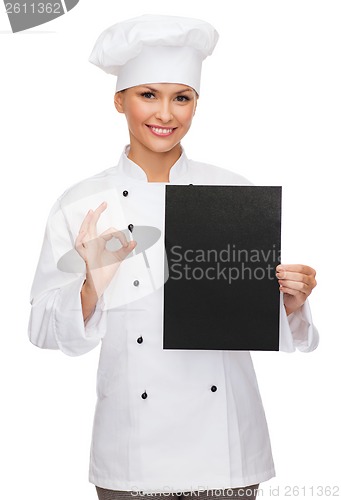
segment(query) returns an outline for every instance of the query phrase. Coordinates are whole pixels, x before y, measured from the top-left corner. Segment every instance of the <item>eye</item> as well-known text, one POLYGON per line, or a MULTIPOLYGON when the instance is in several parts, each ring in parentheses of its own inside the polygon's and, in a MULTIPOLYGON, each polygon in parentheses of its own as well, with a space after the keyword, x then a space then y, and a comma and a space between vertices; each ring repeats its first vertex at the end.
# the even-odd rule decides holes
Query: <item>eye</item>
POLYGON ((180 96, 176 96, 178 97, 176 98, 178 102, 185 102, 190 100, 190 98, 184 95, 178 95, 180 96))
POLYGON ((151 92, 144 92, 140 94, 142 95, 141 96, 146 98, 148 99, 150 99, 156 96, 151 92))

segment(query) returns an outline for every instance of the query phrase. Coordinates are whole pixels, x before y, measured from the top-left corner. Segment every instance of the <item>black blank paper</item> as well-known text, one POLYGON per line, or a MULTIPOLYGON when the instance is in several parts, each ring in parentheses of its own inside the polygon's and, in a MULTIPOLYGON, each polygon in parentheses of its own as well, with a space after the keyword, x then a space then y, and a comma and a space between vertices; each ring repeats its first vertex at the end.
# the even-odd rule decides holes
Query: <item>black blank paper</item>
POLYGON ((281 205, 281 187, 166 185, 165 230, 165 244, 169 277, 164 286, 164 328, 163 349, 254 350, 279 350, 279 290, 274 268, 280 263, 281 205))

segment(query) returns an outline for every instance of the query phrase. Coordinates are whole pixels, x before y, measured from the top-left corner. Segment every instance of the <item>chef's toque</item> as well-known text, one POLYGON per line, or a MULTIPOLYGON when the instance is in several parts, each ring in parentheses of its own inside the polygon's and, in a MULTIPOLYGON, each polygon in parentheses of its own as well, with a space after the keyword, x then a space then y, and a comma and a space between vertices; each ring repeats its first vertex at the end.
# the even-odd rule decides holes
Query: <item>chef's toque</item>
POLYGON ((117 23, 103 31, 97 40, 88 60, 109 74, 117 75, 116 92, 138 85, 152 83, 175 83, 189 85, 199 94, 202 61, 213 52, 219 36, 213 26, 202 20, 174 16, 160 15, 145 15, 117 23))

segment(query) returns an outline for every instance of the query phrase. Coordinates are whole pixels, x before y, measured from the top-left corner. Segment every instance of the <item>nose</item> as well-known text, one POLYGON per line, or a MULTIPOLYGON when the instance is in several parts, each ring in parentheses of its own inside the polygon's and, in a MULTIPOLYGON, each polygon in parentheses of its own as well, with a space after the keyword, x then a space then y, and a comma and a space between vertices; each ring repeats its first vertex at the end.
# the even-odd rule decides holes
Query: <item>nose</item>
POLYGON ((158 111, 155 113, 155 117, 159 120, 166 124, 170 122, 173 118, 173 116, 171 108, 171 102, 170 104, 168 100, 162 100, 164 101, 160 101, 158 111))

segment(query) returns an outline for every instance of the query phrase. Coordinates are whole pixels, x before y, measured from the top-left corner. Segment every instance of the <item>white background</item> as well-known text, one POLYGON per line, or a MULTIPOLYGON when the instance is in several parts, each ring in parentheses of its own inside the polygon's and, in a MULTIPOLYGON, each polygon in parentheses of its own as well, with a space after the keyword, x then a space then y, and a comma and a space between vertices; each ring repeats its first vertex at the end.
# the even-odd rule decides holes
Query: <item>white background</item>
POLYGON ((95 380, 99 349, 74 359, 55 351, 43 351, 29 343, 27 333, 30 288, 40 251, 47 214, 55 199, 73 183, 114 165, 128 139, 124 118, 115 111, 113 103, 115 79, 89 63, 87 59, 100 32, 115 22, 146 13, 181 15, 202 18, 212 23, 221 35, 214 54, 204 62, 200 100, 192 130, 182 143, 189 158, 218 165, 240 173, 259 185, 283 185, 283 263, 305 263, 317 269, 318 286, 309 300, 321 338, 319 348, 311 354, 257 353, 253 355, 271 435, 277 477, 262 485, 262 498, 291 498, 295 484, 300 488, 300 497, 322 497, 317 488, 312 495, 311 486, 340 487, 335 493, 341 496, 340 465, 340 415, 339 396, 340 372, 340 288, 339 284, 340 226, 339 189, 341 113, 340 89, 341 5, 339 1, 326 0, 192 1, 153 2, 100 0, 80 0, 79 4, 65 16, 26 32, 12 34, 3 6, 0 15, 0 118, 2 266, 1 281, 1 472, 0 496, 6 500, 32 498, 39 500, 96 499, 95 488, 87 480, 92 421, 95 402, 95 380))

